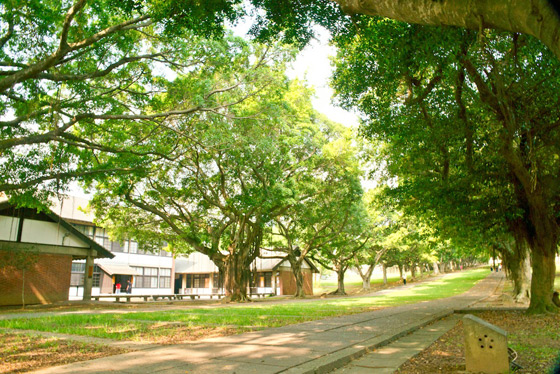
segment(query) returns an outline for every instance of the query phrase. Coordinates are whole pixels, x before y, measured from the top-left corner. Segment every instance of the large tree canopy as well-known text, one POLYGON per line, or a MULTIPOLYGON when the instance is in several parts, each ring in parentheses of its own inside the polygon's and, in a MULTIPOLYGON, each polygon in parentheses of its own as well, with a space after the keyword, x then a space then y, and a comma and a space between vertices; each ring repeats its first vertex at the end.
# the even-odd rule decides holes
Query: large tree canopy
POLYGON ((265 68, 266 58, 249 61, 243 49, 248 47, 232 39, 209 41, 185 31, 178 26, 172 32, 164 32, 171 20, 180 21, 176 18, 160 16, 156 5, 137 8, 130 2, 92 1, 80 0, 73 2, 3 2, 0 6, 0 23, 4 32, 0 41, 0 191, 12 193, 65 190, 66 181, 77 178, 88 179, 97 174, 130 173, 151 162, 175 158, 180 130, 173 125, 176 118, 196 120, 210 114, 226 115, 230 109, 266 85, 266 79, 260 79, 260 87, 254 84, 265 68), (167 141, 155 142, 154 137, 167 137, 167 141))
POLYGON ((556 12, 547 0, 476 0, 472 1, 458 0, 445 0, 441 1, 427 0, 409 0, 405 1, 391 0, 333 0, 340 4, 343 10, 349 14, 359 14, 384 17, 412 24, 439 26, 456 26, 476 30, 489 28, 534 36, 544 44, 560 59, 560 19, 556 12))
POLYGON ((365 114, 364 133, 386 144, 388 170, 399 177, 400 201, 412 207, 420 207, 426 216, 437 217, 445 228, 466 226, 477 227, 480 232, 510 233, 527 241, 532 250, 533 268, 531 310, 540 311, 551 308, 550 296, 554 279, 554 260, 558 239, 558 157, 558 123, 560 116, 557 103, 560 83, 558 61, 533 37, 485 32, 477 35, 466 30, 429 28, 390 21, 364 18, 360 35, 337 38, 341 47, 335 83, 343 101, 348 105, 356 105, 365 114))

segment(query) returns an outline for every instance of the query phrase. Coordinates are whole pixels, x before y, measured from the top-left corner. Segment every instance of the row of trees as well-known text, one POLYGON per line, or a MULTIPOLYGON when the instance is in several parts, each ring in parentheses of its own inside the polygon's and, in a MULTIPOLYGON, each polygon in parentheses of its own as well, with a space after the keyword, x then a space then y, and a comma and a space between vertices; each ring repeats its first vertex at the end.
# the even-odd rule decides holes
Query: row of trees
POLYGON ((523 35, 421 27, 388 20, 362 18, 359 22, 360 33, 349 32, 336 38, 340 49, 334 82, 343 103, 350 107, 359 107, 365 118, 363 129, 365 136, 382 145, 380 156, 390 177, 398 176, 398 184, 390 188, 387 194, 404 212, 417 217, 459 246, 463 243, 486 243, 487 250, 499 252, 516 283, 517 299, 528 297, 527 276, 528 252, 531 256, 532 271, 530 312, 555 311, 552 298, 559 230, 558 222, 559 152, 559 62, 539 41, 523 35))
MULTIPOLYGON (((377 159, 389 177, 399 176, 398 185, 385 195, 389 209, 397 208, 402 218, 379 213, 362 199, 357 164, 350 135, 312 112, 306 88, 283 78, 284 66, 293 51, 277 47, 268 48, 230 37, 208 40, 204 36, 223 36, 223 21, 236 21, 246 10, 238 0, 197 4, 185 0, 169 4, 140 0, 118 2, 77 0, 72 2, 3 2, 0 6, 0 189, 27 206, 63 189, 69 180, 76 179, 100 189, 95 204, 105 223, 124 222, 137 228, 134 234, 155 245, 165 241, 178 250, 198 250, 209 255, 225 273, 234 299, 244 299, 245 270, 263 245, 286 251, 296 273, 306 255, 331 265, 342 275, 348 260, 365 251, 365 264, 396 243, 411 254, 422 248, 476 248, 490 245, 501 252, 523 295, 525 275, 517 275, 531 249, 533 272, 531 310, 551 310, 549 295, 554 278, 554 258, 558 238, 557 179, 558 162, 557 59, 536 41, 521 35, 418 27, 369 17, 345 16, 334 2, 324 1, 284 2, 251 1, 259 12, 252 34, 267 38, 277 34, 292 42, 304 43, 311 35, 310 21, 321 23, 336 33, 340 53, 335 80, 342 102, 365 113, 364 135, 374 143, 377 159), (437 238, 453 240, 444 246, 437 238)), ((411 22, 465 26, 479 31, 491 26, 538 35, 558 56, 555 35, 559 22, 544 0, 516 2, 515 7, 483 7, 484 2, 376 2, 338 1, 345 11, 389 16, 411 22), (503 17, 504 13, 529 15, 525 17, 503 17)), ((114 223, 115 235, 124 235, 114 223)))

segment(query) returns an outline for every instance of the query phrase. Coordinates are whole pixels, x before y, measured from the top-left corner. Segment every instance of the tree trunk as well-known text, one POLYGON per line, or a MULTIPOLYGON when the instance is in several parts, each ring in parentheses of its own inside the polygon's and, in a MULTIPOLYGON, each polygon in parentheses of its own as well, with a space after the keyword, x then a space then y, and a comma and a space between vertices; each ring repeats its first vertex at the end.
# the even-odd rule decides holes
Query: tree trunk
POLYGON ((224 260, 224 284, 226 299, 233 302, 240 302, 251 301, 247 294, 247 288, 249 284, 250 274, 250 268, 240 256, 229 254, 224 260))
POLYGON ((434 268, 433 272, 435 276, 436 275, 440 274, 440 272, 439 267, 437 262, 434 262, 433 265, 433 270, 434 268))
POLYGON ((532 274, 531 269, 531 262, 530 257, 528 251, 527 251, 520 264, 519 268, 518 276, 517 274, 518 279, 514 279, 514 287, 513 296, 515 301, 519 303, 525 303, 530 300, 531 296, 530 291, 532 274))
POLYGON ((383 285, 385 285, 386 286, 388 282, 387 279, 387 266, 384 262, 382 266, 383 272, 383 285))
POLYGON ((415 279, 416 277, 416 265, 414 264, 412 264, 410 268, 411 272, 411 281, 415 279))
POLYGON ((288 256, 291 266, 296 282, 296 291, 294 295, 297 298, 303 298, 305 297, 304 290, 304 279, 301 265, 303 265, 301 261, 297 260, 292 263, 292 260, 290 260, 290 256, 288 256))
POLYGON ((556 272, 555 259, 557 241, 553 238, 541 238, 540 243, 534 243, 532 250, 532 268, 533 272, 531 282, 531 300, 528 313, 537 314, 548 312, 558 312, 558 308, 556 308, 552 301, 552 295, 554 291, 554 281, 556 272), (542 239, 548 239, 546 241, 542 239))
POLYGON ((369 265, 368 268, 365 273, 361 274, 363 273, 360 270, 360 274, 362 277, 362 291, 366 292, 371 291, 371 274, 373 274, 373 269, 376 265, 369 265))
POLYGON ((333 294, 342 295, 346 295, 344 284, 345 268, 343 267, 338 267, 336 270, 337 274, 338 288, 333 294))
POLYGON ((339 4, 347 14, 361 14, 391 18, 403 22, 423 25, 448 26, 455 26, 477 30, 484 28, 490 28, 527 34, 535 37, 545 44, 560 60, 560 38, 556 37, 560 29, 560 22, 554 10, 546 0, 528 0, 510 1, 506 3, 491 1, 475 0, 471 1, 459 0, 434 1, 418 0, 396 1, 392 0, 332 0, 339 4))

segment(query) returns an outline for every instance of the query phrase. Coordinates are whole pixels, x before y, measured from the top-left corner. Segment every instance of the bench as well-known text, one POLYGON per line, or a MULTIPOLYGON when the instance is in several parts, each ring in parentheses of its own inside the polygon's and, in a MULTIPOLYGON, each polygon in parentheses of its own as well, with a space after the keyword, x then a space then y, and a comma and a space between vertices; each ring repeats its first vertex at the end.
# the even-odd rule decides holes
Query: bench
MULTIPOLYGON (((205 294, 163 294, 159 295, 155 294, 148 294, 144 295, 138 294, 131 294, 121 293, 123 294, 100 295, 92 296, 92 299, 99 301, 102 299, 115 299, 116 302, 120 302, 120 299, 126 299, 126 302, 130 302, 132 298, 142 298, 146 302, 150 299, 154 301, 158 301, 158 299, 178 300, 182 300, 188 297, 193 300, 202 298, 200 296, 210 297, 212 300, 214 296, 220 299, 225 296, 223 293, 205 294)), ((249 296, 253 297, 255 296, 259 298, 269 296, 274 296, 274 293, 250 293, 249 296)))
POLYGON ((276 295, 272 292, 270 293, 250 293, 249 296, 257 296, 259 298, 269 296, 274 296, 276 295))
POLYGON ((159 299, 178 300, 182 300, 187 297, 189 297, 193 300, 196 298, 200 299, 201 296, 208 296, 212 299, 215 295, 219 299, 225 295, 221 294, 159 294, 149 294, 145 295, 137 294, 125 294, 97 295, 91 298, 99 302, 102 299, 115 299, 116 302, 120 302, 120 299, 126 299, 126 302, 130 302, 132 298, 141 298, 145 301, 151 300, 156 301, 159 299))
MULTIPOLYGON (((100 295, 92 296, 92 299, 98 301, 101 299, 115 299, 116 302, 120 302, 120 299, 126 299, 127 302, 130 302, 132 298, 141 298, 145 301, 151 300, 156 301, 161 298, 162 299, 170 299, 168 300, 178 299, 176 295, 171 294, 163 295, 155 295, 151 294, 147 295, 133 294, 114 294, 110 295, 100 295)), ((183 296, 182 294, 178 296, 183 296)), ((179 298, 182 299, 182 297, 179 298)))

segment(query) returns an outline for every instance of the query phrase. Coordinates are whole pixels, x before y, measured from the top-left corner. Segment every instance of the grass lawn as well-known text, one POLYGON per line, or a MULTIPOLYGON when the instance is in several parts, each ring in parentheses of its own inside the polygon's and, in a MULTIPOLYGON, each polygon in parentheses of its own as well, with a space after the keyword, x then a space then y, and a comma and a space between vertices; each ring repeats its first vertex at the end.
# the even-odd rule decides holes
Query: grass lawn
POLYGON ((171 334, 175 328, 187 333, 189 330, 204 330, 221 329, 228 334, 270 327, 274 327, 337 316, 358 313, 379 308, 447 297, 459 294, 469 289, 478 281, 488 275, 488 269, 474 269, 452 274, 444 278, 420 284, 413 288, 395 291, 388 296, 332 298, 278 303, 232 304, 225 306, 209 308, 150 312, 137 312, 90 314, 70 314, 32 318, 23 318, 7 320, 0 320, 0 327, 74 334, 122 340, 139 340, 160 341, 163 336, 171 334))
MULTIPOLYGON (((329 279, 325 280, 320 279, 314 286, 314 294, 319 295, 326 293, 332 292, 336 290, 338 286, 336 280, 329 279)), ((350 276, 346 275, 344 284, 345 286, 345 291, 349 294, 355 294, 360 292, 362 288, 362 280, 357 276, 350 276)), ((370 284, 371 289, 374 290, 383 288, 383 278, 376 278, 372 277, 370 284)), ((400 284, 400 276, 388 276, 387 280, 388 282, 388 286, 394 286, 400 284)))

